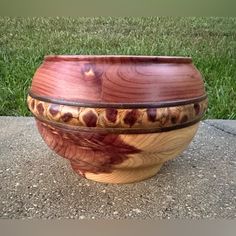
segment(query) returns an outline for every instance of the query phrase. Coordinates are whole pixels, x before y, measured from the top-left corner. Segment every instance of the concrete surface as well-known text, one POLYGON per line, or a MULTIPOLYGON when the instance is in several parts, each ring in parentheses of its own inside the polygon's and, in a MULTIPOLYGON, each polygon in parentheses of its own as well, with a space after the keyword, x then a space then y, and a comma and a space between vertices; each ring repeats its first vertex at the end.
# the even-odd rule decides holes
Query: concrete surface
POLYGON ((122 185, 114 185, 97 183, 82 178, 73 172, 67 160, 59 157, 50 150, 42 140, 36 129, 33 118, 26 118, 0 117, 0 218, 54 218, 105 219, 118 218, 122 219, 129 218, 143 219, 158 218, 198 219, 205 218, 220 218, 231 219, 236 217, 236 128, 236 121, 209 120, 202 122, 198 132, 188 149, 178 158, 165 164, 158 175, 145 181, 134 184, 122 185))

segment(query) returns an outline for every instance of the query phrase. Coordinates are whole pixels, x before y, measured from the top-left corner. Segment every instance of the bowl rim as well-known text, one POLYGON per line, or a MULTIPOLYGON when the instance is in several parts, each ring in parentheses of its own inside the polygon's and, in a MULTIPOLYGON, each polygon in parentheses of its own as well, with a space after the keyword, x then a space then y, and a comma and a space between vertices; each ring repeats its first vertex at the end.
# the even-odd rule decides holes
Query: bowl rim
POLYGON ((192 57, 178 56, 165 56, 145 55, 57 55, 52 54, 50 55, 45 55, 44 57, 44 61, 72 61, 93 60, 102 60, 102 59, 114 61, 120 61, 118 60, 127 61, 148 62, 169 63, 192 63, 192 57))

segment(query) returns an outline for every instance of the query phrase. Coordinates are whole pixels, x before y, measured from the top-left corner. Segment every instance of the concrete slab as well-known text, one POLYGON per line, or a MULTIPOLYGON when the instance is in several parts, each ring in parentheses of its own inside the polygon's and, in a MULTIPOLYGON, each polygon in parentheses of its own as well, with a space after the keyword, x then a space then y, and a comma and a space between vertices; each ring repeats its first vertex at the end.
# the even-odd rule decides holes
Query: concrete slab
POLYGON ((116 219, 134 218, 139 219, 170 218, 187 219, 220 218, 231 219, 236 217, 236 135, 230 128, 236 125, 236 121, 226 122, 231 131, 223 131, 225 127, 218 128, 222 121, 214 121, 216 125, 209 121, 202 122, 199 131, 188 149, 176 159, 165 164, 159 173, 154 177, 139 183, 123 185, 114 185, 97 183, 82 178, 73 172, 67 160, 59 157, 50 150, 42 140, 36 129, 33 118, 13 117, 0 117, 0 218, 13 218, 17 219, 30 218, 68 218, 91 219, 116 219))
POLYGON ((231 134, 236 135, 236 121, 234 120, 207 120, 204 122, 219 129, 226 132, 231 134))

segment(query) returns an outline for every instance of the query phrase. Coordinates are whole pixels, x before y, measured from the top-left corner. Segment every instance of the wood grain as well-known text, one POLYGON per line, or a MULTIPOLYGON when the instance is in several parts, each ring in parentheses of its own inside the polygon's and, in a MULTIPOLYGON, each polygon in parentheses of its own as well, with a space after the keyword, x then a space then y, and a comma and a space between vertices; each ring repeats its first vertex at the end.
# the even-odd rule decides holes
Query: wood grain
POLYGON ((30 91, 38 96, 44 96, 55 99, 61 99, 75 101, 109 102, 118 103, 152 102, 171 101, 177 101, 183 99, 187 99, 199 97, 205 95, 204 85, 200 73, 191 62, 191 59, 186 58, 164 57, 111 57, 102 56, 98 57, 89 56, 86 57, 80 56, 75 57, 65 56, 63 57, 47 57, 34 75, 30 91))
POLYGON ((185 149, 191 141, 197 130, 198 124, 188 127, 167 132, 148 134, 102 134, 90 132, 71 132, 37 121, 37 124, 39 131, 47 145, 59 155, 70 160, 73 169, 82 176, 96 181, 114 183, 128 183, 138 181, 150 177, 156 173, 164 162, 175 157, 185 149))

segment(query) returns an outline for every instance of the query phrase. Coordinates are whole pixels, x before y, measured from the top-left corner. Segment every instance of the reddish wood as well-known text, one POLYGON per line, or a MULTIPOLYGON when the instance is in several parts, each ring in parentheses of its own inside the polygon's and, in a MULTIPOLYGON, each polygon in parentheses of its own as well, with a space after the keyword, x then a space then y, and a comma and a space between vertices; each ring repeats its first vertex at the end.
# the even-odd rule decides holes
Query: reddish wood
POLYGON ((118 134, 107 134, 84 132, 75 132, 67 131, 57 128, 48 126, 44 123, 37 121, 37 126, 40 133, 49 147, 53 150, 59 155, 65 158, 70 160, 73 168, 76 168, 78 173, 84 176, 84 172, 99 173, 108 173, 112 172, 112 166, 121 163, 128 158, 127 154, 134 154, 142 151, 126 143, 122 140, 118 134))
POLYGON ((78 101, 108 102, 119 103, 151 102, 174 101, 195 98, 205 94, 204 86, 202 78, 199 72, 192 63, 190 58, 166 57, 122 56, 47 56, 36 72, 32 82, 31 92, 38 96, 44 96, 54 99, 60 99, 78 101))
POLYGON ((129 183, 142 180, 152 176, 157 173, 164 162, 174 158, 186 148, 197 131, 198 124, 193 125, 186 128, 174 130, 167 132, 148 134, 120 134, 104 133, 76 131, 70 130, 47 124, 36 119, 39 131, 42 137, 48 146, 59 155, 69 160, 73 169, 79 174, 89 179, 109 183, 129 183))

